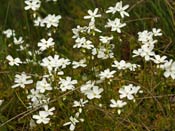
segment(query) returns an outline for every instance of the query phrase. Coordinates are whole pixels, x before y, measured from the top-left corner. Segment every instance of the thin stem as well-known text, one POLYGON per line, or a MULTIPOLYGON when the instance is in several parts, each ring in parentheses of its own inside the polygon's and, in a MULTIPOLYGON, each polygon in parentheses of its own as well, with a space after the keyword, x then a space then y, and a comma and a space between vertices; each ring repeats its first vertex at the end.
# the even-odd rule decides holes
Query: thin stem
POLYGON ((27 110, 27 107, 20 97, 16 91, 15 92, 15 93, 18 99, 27 110))

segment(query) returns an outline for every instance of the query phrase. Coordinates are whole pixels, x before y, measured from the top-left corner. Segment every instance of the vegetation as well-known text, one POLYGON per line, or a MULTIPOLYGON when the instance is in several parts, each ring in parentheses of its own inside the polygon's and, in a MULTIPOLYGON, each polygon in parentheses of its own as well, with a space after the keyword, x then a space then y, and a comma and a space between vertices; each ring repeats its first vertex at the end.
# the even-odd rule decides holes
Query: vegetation
POLYGON ((87 131, 175 131, 175 57, 174 53, 175 49, 175 2, 172 0, 140 0, 122 1, 123 12, 118 9, 113 14, 109 7, 115 7, 116 3, 121 2, 114 0, 58 0, 54 2, 54 0, 37 0, 36 6, 28 9, 26 1, 30 2, 35 0, 1 0, 0 9, 0 70, 0 131, 52 131, 59 130, 64 131, 68 130, 87 131))

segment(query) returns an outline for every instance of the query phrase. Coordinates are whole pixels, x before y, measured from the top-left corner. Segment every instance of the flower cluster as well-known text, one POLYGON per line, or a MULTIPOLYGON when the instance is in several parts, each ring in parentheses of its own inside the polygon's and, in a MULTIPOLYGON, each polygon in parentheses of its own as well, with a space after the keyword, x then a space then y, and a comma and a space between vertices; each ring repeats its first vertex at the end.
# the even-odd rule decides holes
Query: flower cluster
POLYGON ((119 70, 124 70, 129 69, 131 71, 135 71, 139 66, 140 68, 140 65, 134 64, 132 64, 123 60, 122 59, 119 63, 117 60, 115 60, 113 65, 111 66, 114 67, 115 67, 119 70))
POLYGON ((120 99, 116 101, 117 100, 111 99, 111 102, 110 107, 113 108, 118 108, 118 114, 122 113, 121 112, 121 108, 125 106, 127 103, 128 102, 123 101, 123 98, 127 98, 129 100, 134 100, 135 102, 134 97, 138 92, 142 93, 142 90, 139 91, 140 87, 141 86, 135 86, 132 84, 128 84, 130 85, 121 86, 123 87, 119 89, 119 95, 120 93, 119 97, 120 99))
POLYGON ((92 99, 97 98, 97 99, 101 98, 101 94, 103 91, 103 89, 98 87, 98 86, 95 85, 95 82, 89 81, 87 82, 85 83, 87 84, 82 85, 80 88, 81 92, 87 96, 87 98, 91 100, 92 99))
POLYGON ((62 58, 58 58, 61 56, 57 55, 54 55, 54 57, 50 56, 43 58, 41 63, 39 64, 43 67, 46 67, 48 69, 49 73, 53 72, 51 71, 58 72, 59 75, 63 74, 65 73, 61 70, 63 69, 67 67, 67 66, 71 64, 70 60, 68 59, 62 58))
MULTIPOLYGON (((28 46, 28 44, 24 45, 24 40, 22 36, 17 36, 16 32, 14 32, 16 31, 12 29, 8 29, 2 32, 6 37, 8 39, 12 39, 13 40, 12 44, 13 42, 13 45, 9 44, 8 46, 10 46, 8 47, 15 46, 19 48, 15 50, 17 51, 21 51, 25 50, 28 46)), ((12 58, 14 57, 11 57, 10 55, 6 57, 9 57, 6 59, 10 59, 8 60, 10 61, 14 60, 12 58)), ((13 65, 14 64, 10 65, 13 66, 13 65)), ((16 65, 15 63, 14 65, 16 65)))
POLYGON ((10 67, 11 66, 15 66, 13 65, 19 66, 19 64, 22 64, 22 60, 21 62, 20 58, 14 58, 10 55, 9 54, 6 58, 9 62, 10 67))
POLYGON ((32 82, 34 81, 30 79, 31 77, 32 76, 27 76, 25 72, 22 72, 21 75, 17 74, 15 76, 15 82, 16 84, 12 86, 12 88, 21 87, 21 88, 25 88, 25 85, 30 84, 34 83, 32 82))
POLYGON ((69 90, 74 90, 75 88, 75 86, 73 85, 77 84, 77 80, 71 80, 72 78, 67 76, 66 79, 64 79, 60 78, 59 85, 60 83, 60 87, 58 88, 60 88, 62 92, 69 90))
POLYGON ((157 40, 155 40, 154 41, 153 36, 159 36, 163 35, 159 32, 162 30, 157 29, 159 30, 153 29, 156 31, 152 32, 154 31, 149 32, 146 30, 142 32, 138 32, 139 37, 138 40, 139 41, 140 41, 142 45, 141 44, 141 48, 138 49, 133 51, 134 54, 133 57, 139 56, 143 57, 146 61, 148 61, 152 58, 151 57, 155 56, 155 52, 153 50, 155 46, 155 43, 157 43, 157 40), (158 33, 153 33, 156 32, 158 33))
POLYGON ((62 18, 60 17, 62 16, 53 14, 49 14, 44 18, 42 18, 38 16, 37 19, 34 20, 34 26, 43 27, 49 28, 54 27, 58 27, 60 19, 62 18))
POLYGON ((54 109, 55 111, 55 107, 53 107, 49 109, 48 106, 49 105, 45 105, 43 106, 44 110, 45 111, 39 111, 39 114, 37 115, 33 115, 33 119, 36 119, 36 123, 39 124, 43 123, 44 124, 48 124, 50 120, 49 116, 52 116, 53 114, 54 109))
POLYGON ((44 78, 40 81, 37 81, 36 85, 36 89, 39 90, 40 93, 43 93, 47 90, 52 90, 51 84, 46 81, 46 78, 44 78))
POLYGON ((7 38, 12 38, 10 37, 15 36, 15 30, 9 29, 6 30, 2 32, 4 33, 2 34, 6 35, 7 38))
POLYGON ((160 55, 155 53, 154 49, 155 45, 158 41, 159 40, 155 40, 154 37, 161 36, 162 34, 160 29, 153 28, 152 31, 148 32, 150 31, 145 30, 142 32, 138 32, 138 41, 142 42, 141 43, 141 48, 137 49, 138 50, 133 50, 133 57, 140 56, 144 58, 146 62, 147 61, 153 61, 157 66, 159 68, 163 69, 165 71, 164 74, 164 75, 166 78, 171 77, 173 79, 175 79, 175 62, 172 60, 167 61, 167 56, 160 56, 160 55))
MULTIPOLYGON (((50 14, 43 18, 39 11, 42 3, 40 0, 24 0, 25 6, 23 9, 33 11, 34 26, 37 28, 41 28, 45 27, 48 32, 46 32, 45 37, 38 38, 32 46, 38 48, 32 50, 30 45, 25 42, 26 37, 18 36, 13 29, 8 29, 3 32, 7 39, 12 40, 13 45, 9 45, 9 47, 13 47, 18 51, 19 55, 7 55, 6 60, 12 69, 15 68, 15 70, 30 69, 31 70, 36 67, 36 75, 32 73, 30 74, 24 72, 15 74, 14 83, 15 83, 12 88, 20 87, 25 89, 27 95, 26 100, 28 102, 27 107, 31 109, 38 109, 37 115, 32 114, 31 122, 38 124, 48 124, 54 114, 54 110, 58 107, 62 107, 61 103, 72 102, 72 113, 68 112, 65 116, 69 115, 69 121, 67 122, 65 117, 63 126, 68 126, 71 131, 75 130, 76 126, 79 122, 84 122, 83 114, 90 110, 85 111, 88 104, 91 105, 100 105, 100 108, 103 108, 103 104, 105 109, 114 110, 119 114, 123 111, 123 107, 127 105, 130 102, 135 102, 139 92, 142 93, 141 86, 131 84, 127 81, 123 80, 123 76, 130 74, 134 75, 140 71, 142 67, 142 64, 137 64, 123 60, 116 53, 118 47, 123 44, 122 38, 124 27, 126 26, 125 17, 129 17, 129 13, 127 11, 130 5, 123 5, 122 1, 116 3, 114 7, 110 6, 107 10, 103 11, 96 8, 93 10, 88 10, 87 15, 83 17, 86 20, 90 20, 88 24, 84 26, 77 25, 76 28, 72 28, 73 35, 72 37, 74 41, 72 50, 76 52, 69 57, 56 50, 57 42, 56 38, 52 33, 57 31, 56 29, 59 25, 61 17, 60 15, 50 14), (59 104, 49 109, 50 102, 54 103, 54 101, 61 98, 63 98, 59 104), (104 20, 104 25, 100 26, 98 20, 104 20), (107 102, 103 102, 103 98, 110 98, 107 102), (113 95, 108 94, 112 89, 113 95), (19 68, 22 64, 24 68, 19 68), (67 95, 71 95, 71 97, 67 97, 67 95), (25 53, 26 58, 23 57, 25 53), (31 69, 31 62, 33 67, 31 69)), ((167 56, 160 56, 154 51, 155 45, 158 41, 156 37, 161 36, 162 34, 160 29, 153 28, 151 32, 146 30, 142 32, 138 32, 138 42, 140 43, 141 47, 132 51, 135 59, 138 55, 147 62, 149 61, 154 63, 159 70, 164 70, 164 75, 166 78, 170 77, 175 80, 175 63, 171 58, 169 61, 167 56)), ((58 0, 46 0, 46 2, 52 1, 55 2, 58 0)), ((69 109, 70 104, 66 105, 69 109)))

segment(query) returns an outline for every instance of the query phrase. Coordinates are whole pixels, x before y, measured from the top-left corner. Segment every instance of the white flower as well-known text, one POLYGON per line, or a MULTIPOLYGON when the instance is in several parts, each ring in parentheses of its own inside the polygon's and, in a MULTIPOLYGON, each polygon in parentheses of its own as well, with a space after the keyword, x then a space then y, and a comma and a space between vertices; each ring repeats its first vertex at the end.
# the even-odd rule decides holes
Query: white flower
POLYGON ((8 29, 2 32, 4 33, 2 34, 6 35, 7 38, 9 38, 13 36, 15 36, 15 31, 11 29, 8 29))
POLYGON ((15 45, 19 45, 23 43, 24 41, 22 37, 18 37, 20 38, 18 40, 15 36, 14 39, 14 43, 15 45))
POLYGON ((31 100, 31 103, 29 103, 29 107, 27 108, 34 108, 42 104, 45 104, 49 102, 50 98, 47 98, 49 97, 45 95, 40 93, 39 90, 32 89, 31 88, 30 93, 31 94, 27 95, 27 98, 31 100))
POLYGON ((104 43, 110 43, 110 42, 113 38, 113 36, 110 37, 106 36, 100 36, 100 39, 99 39, 102 43, 106 44, 104 43))
POLYGON ((42 18, 40 17, 36 17, 38 18, 34 20, 34 26, 37 26, 44 27, 44 22, 42 18))
POLYGON ((73 34, 74 34, 72 38, 76 38, 76 39, 80 37, 80 31, 82 33, 86 31, 87 29, 87 27, 81 27, 78 25, 77 27, 72 29, 73 34))
POLYGON ((89 81, 87 81, 86 84, 85 84, 80 87, 80 91, 85 94, 87 95, 88 92, 95 86, 95 82, 89 81))
POLYGON ((123 100, 119 100, 115 101, 114 99, 109 100, 111 101, 110 107, 113 108, 117 108, 115 107, 120 108, 121 108, 127 104, 128 103, 121 101, 123 100))
POLYGON ((138 50, 133 50, 133 55, 134 53, 133 57, 140 56, 141 56, 142 50, 140 47, 138 50))
POLYGON ((75 48, 81 48, 84 43, 86 42, 86 38, 85 37, 79 38, 79 37, 75 40, 76 44, 72 47, 75 48))
POLYGON ((154 58, 150 59, 156 64, 162 64, 166 62, 168 61, 166 60, 167 56, 162 56, 162 57, 159 55, 154 55, 154 58))
POLYGON ((128 5, 124 5, 126 6, 122 7, 122 1, 118 2, 117 2, 115 6, 116 7, 109 7, 107 11, 106 12, 106 13, 110 13, 115 14, 117 12, 119 12, 122 18, 124 18, 124 16, 129 16, 129 15, 125 10, 130 6, 128 5))
POLYGON ((15 77, 15 82, 16 84, 11 87, 14 88, 15 88, 19 86, 19 87, 24 88, 25 88, 25 85, 33 83, 33 80, 30 80, 31 76, 27 76, 25 72, 24 72, 20 75, 16 74, 15 77))
POLYGON ((154 36, 162 36, 161 29, 159 29, 153 28, 152 31, 154 36))
POLYGON ((39 111, 39 115, 33 115, 33 118, 37 120, 36 123, 39 124, 43 123, 44 124, 48 124, 50 120, 50 118, 46 118, 49 116, 47 112, 43 111, 39 111))
POLYGON ((100 47, 98 48, 93 48, 92 51, 92 55, 97 55, 97 58, 106 59, 115 57, 114 56, 114 55, 113 51, 112 51, 115 46, 116 45, 110 44, 106 45, 108 46, 104 45, 100 45, 100 47))
POLYGON ((75 61, 72 62, 73 68, 75 69, 79 67, 86 67, 88 65, 84 62, 86 62, 86 59, 81 59, 79 62, 75 61))
POLYGON ((98 99, 102 97, 101 96, 100 94, 103 92, 103 88, 99 88, 98 86, 95 86, 92 88, 93 89, 88 92, 87 93, 87 98, 91 100, 91 99, 98 98, 98 99))
POLYGON ((90 43, 93 43, 89 40, 85 40, 87 39, 84 37, 80 38, 77 38, 75 42, 77 43, 72 47, 75 48, 79 48, 92 49, 94 46, 90 43))
POLYGON ((95 19, 90 21, 88 26, 87 29, 87 33, 90 33, 91 31, 91 30, 101 33, 102 31, 97 28, 96 29, 95 23, 95 19))
POLYGON ((112 70, 114 71, 110 71, 110 69, 105 69, 107 70, 101 71, 99 75, 100 79, 104 79, 107 78, 108 79, 114 77, 114 73, 116 73, 116 71, 112 70))
POLYGON ((125 24, 127 23, 121 23, 120 20, 121 19, 115 18, 115 20, 111 21, 113 20, 108 19, 107 25, 104 26, 107 27, 111 27, 111 31, 118 31, 116 32, 121 33, 121 28, 127 25, 125 24))
POLYGON ((141 43, 147 46, 154 46, 154 44, 158 41, 153 39, 153 34, 154 36, 153 32, 149 32, 146 30, 142 31, 144 32, 138 32, 138 41, 139 41, 143 42, 141 43))
POLYGON ((14 58, 10 55, 9 54, 6 58, 9 62, 10 67, 11 66, 15 66, 13 65, 19 66, 19 64, 22 64, 22 60, 21 62, 20 58, 14 58))
POLYGON ((155 46, 142 45, 141 48, 140 48, 137 50, 133 50, 134 55, 132 56, 134 57, 139 56, 144 57, 146 61, 148 61, 152 59, 151 56, 155 56, 155 52, 153 51, 154 47, 155 46))
POLYGON ((60 78, 59 85, 60 83, 60 87, 58 87, 62 90, 61 91, 65 92, 64 91, 68 90, 72 90, 76 87, 73 85, 77 84, 77 80, 72 80, 72 78, 70 77, 66 77, 66 79, 64 79, 60 78))
MULTIPOLYGON (((115 14, 118 10, 118 6, 116 6, 114 7, 109 7, 107 11, 106 12, 106 13, 110 13, 115 14)), ((117 1, 116 5, 119 3, 117 1)))
POLYGON ((43 93, 47 90, 52 90, 52 88, 50 84, 50 82, 49 84, 46 80, 46 78, 44 78, 40 81, 37 81, 36 85, 36 89, 40 91, 42 93, 43 93))
POLYGON ((48 57, 42 59, 42 62, 40 63, 41 66, 43 66, 43 67, 47 67, 48 71, 51 72, 53 68, 58 66, 59 67, 61 66, 56 64, 56 61, 58 61, 59 60, 59 56, 57 55, 54 56, 54 58, 52 56, 48 56, 48 57), (57 66, 56 65, 57 65, 57 66))
POLYGON ((94 21, 96 17, 101 17, 101 14, 96 14, 98 13, 98 9, 97 7, 94 11, 93 13, 92 10, 88 10, 88 14, 90 14, 88 16, 84 16, 84 19, 91 19, 91 22, 93 19, 94 21))
POLYGON ((76 118, 71 116, 69 119, 70 119, 70 122, 67 122, 62 125, 65 126, 70 125, 69 129, 72 131, 74 131, 76 124, 76 123, 80 123, 79 122, 76 118))
MULTIPOLYGON (((130 6, 128 5, 124 5, 126 6, 122 7, 122 2, 121 0, 118 4, 118 11, 123 19, 125 15, 126 16, 130 16, 129 15, 125 10, 130 6)), ((117 7, 117 4, 116 5, 117 7)))
POLYGON ((87 41, 83 43, 82 48, 89 49, 95 48, 93 47, 95 46, 91 44, 93 43, 89 40, 87 40, 87 41))
POLYGON ((119 62, 115 60, 113 65, 111 66, 114 67, 115 67, 119 69, 119 70, 123 69, 123 70, 127 68, 127 65, 125 61, 123 60, 122 60, 119 62))
POLYGON ((82 99, 79 100, 81 101, 74 101, 74 103, 73 107, 84 107, 85 105, 88 101, 89 100, 85 100, 85 101, 82 99))
POLYGON ((119 89, 120 97, 120 99, 125 98, 125 97, 129 100, 133 100, 134 98, 134 94, 137 94, 138 90, 139 92, 140 86, 134 86, 131 84, 127 85, 126 85, 119 89))
POLYGON ((141 66, 138 65, 136 64, 127 63, 123 60, 122 59, 119 63, 117 60, 115 60, 113 65, 112 66, 112 67, 116 67, 117 69, 122 70, 129 69, 131 71, 135 71, 136 68, 141 66))
POLYGON ((48 71, 51 72, 54 68, 54 71, 56 71, 61 68, 63 69, 67 67, 67 65, 70 65, 72 63, 68 60, 70 59, 59 58, 59 55, 54 55, 54 57, 50 56, 47 57, 41 60, 43 61, 39 64, 42 65, 40 66, 47 67, 48 71))
POLYGON ((135 71, 137 67, 138 69, 140 67, 140 65, 136 64, 127 63, 127 68, 131 71, 135 71))
POLYGON ((64 75, 64 72, 62 71, 60 71, 56 74, 59 75, 64 75))
POLYGON ((38 47, 40 47, 39 51, 40 50, 43 51, 49 48, 50 47, 54 47, 55 41, 54 43, 53 38, 49 38, 48 40, 44 39, 41 39, 39 43, 38 41, 38 47))
POLYGON ((54 55, 54 57, 50 56, 47 57, 43 59, 42 60, 41 66, 46 67, 48 67, 46 68, 50 71, 52 71, 53 68, 59 68, 61 66, 59 62, 59 55, 54 55))
POLYGON ((54 27, 58 27, 59 21, 61 18, 61 16, 59 15, 56 16, 55 14, 51 15, 50 13, 48 16, 43 19, 43 23, 46 24, 46 27, 49 28, 52 26, 54 27))
POLYGON ((142 90, 140 90, 140 86, 134 86, 131 84, 128 85, 131 86, 132 89, 132 93, 136 95, 139 92, 139 93, 143 93, 143 91, 142 90), (140 90, 140 91, 139 90, 140 90))
POLYGON ((26 0, 24 1, 26 5, 24 9, 27 10, 32 9, 34 11, 38 10, 40 8, 41 2, 40 0, 26 0))
POLYGON ((142 41, 140 42, 145 43, 148 41, 152 41, 153 39, 153 33, 151 32, 147 32, 149 31, 145 30, 142 32, 138 32, 138 41, 142 41))
POLYGON ((166 62, 165 61, 164 65, 161 65, 161 68, 165 70, 164 75, 166 78, 171 77, 173 79, 175 79, 175 62, 172 61, 174 60, 170 60, 166 62))
POLYGON ((29 100, 30 98, 32 102, 36 102, 37 101, 43 97, 43 94, 40 94, 39 90, 31 89, 30 92, 29 96, 28 94, 27 97, 29 100))
POLYGON ((122 88, 119 90, 120 96, 121 99, 125 97, 128 97, 126 98, 130 100, 134 99, 134 98, 131 88, 127 86, 128 87, 122 88))
POLYGON ((48 114, 48 116, 51 115, 53 115, 53 111, 55 110, 55 107, 53 107, 49 109, 48 105, 45 105, 43 106, 46 114, 48 114))
POLYGON ((144 57, 146 61, 148 61, 152 58, 150 57, 155 55, 155 53, 153 51, 153 47, 144 46, 144 44, 141 48, 142 50, 141 57, 144 57))
POLYGON ((61 58, 59 59, 60 67, 60 68, 64 69, 65 68, 72 63, 70 61, 69 59, 61 58))

